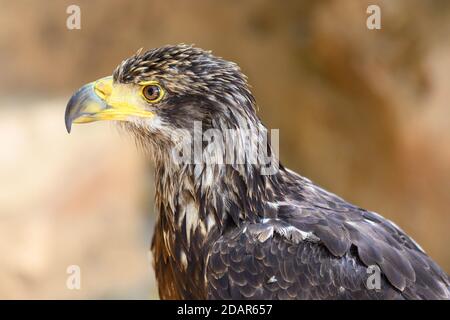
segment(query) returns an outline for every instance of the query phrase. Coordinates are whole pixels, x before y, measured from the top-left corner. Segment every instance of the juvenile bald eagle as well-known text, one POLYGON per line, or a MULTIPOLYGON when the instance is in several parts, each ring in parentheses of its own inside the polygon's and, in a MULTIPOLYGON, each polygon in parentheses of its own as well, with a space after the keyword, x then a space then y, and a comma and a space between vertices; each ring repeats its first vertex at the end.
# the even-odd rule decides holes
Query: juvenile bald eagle
POLYGON ((418 245, 395 224, 375 213, 360 208, 317 186, 307 179, 283 167, 276 158, 269 141, 254 133, 244 136, 243 131, 268 133, 255 112, 256 102, 238 65, 214 56, 209 52, 188 45, 175 45, 138 53, 122 62, 110 76, 84 86, 72 96, 66 108, 65 121, 69 133, 72 124, 103 120, 120 120, 120 124, 134 135, 143 148, 151 155, 155 164, 157 221, 151 246, 160 297, 166 299, 450 299, 449 277, 418 245), (179 161, 186 147, 186 137, 205 134, 212 128, 222 133, 235 129, 238 134, 223 140, 200 138, 200 148, 192 153, 193 157, 206 154, 215 159, 213 153, 224 150, 231 155, 243 155, 240 161, 207 162, 203 156, 193 161, 179 161), (277 170, 268 173, 266 163, 250 160, 264 146, 275 163, 277 170), (250 147, 247 136, 257 141, 255 150, 250 147), (376 277, 376 270, 380 271, 378 285, 376 277))

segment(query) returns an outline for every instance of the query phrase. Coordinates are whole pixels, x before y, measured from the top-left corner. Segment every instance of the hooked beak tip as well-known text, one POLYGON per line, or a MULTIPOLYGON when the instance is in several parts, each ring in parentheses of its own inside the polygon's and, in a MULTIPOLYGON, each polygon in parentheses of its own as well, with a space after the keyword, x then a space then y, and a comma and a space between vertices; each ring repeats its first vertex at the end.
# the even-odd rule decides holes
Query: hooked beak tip
POLYGON ((67 132, 69 135, 71 132, 71 122, 67 122, 67 120, 65 124, 67 132))
POLYGON ((69 133, 70 135, 72 124, 72 118, 71 114, 72 104, 73 97, 72 97, 66 107, 64 119, 65 121, 65 126, 68 134, 69 133))

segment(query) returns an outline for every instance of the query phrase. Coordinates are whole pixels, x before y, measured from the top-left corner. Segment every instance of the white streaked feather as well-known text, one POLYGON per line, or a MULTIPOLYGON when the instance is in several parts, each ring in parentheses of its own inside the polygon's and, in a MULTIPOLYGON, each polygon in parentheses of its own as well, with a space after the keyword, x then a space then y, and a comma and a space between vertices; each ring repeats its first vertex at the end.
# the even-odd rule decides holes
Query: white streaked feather
POLYGON ((181 249, 180 253, 180 257, 181 265, 185 271, 187 269, 188 263, 186 253, 181 249))
POLYGON ((199 219, 199 215, 198 210, 194 202, 189 202, 186 207, 186 228, 187 240, 187 244, 190 245, 190 236, 191 232, 195 232, 196 229, 198 225, 199 219))

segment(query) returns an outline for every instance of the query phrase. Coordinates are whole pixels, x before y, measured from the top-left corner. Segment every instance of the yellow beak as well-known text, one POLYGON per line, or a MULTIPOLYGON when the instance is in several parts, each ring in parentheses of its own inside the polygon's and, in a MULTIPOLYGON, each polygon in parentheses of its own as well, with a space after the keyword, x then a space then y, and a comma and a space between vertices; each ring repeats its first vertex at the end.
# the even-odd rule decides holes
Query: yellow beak
POLYGON ((124 121, 128 120, 132 117, 153 117, 155 114, 145 109, 145 104, 138 93, 138 89, 130 84, 114 84, 112 77, 106 77, 85 85, 78 90, 70 99, 67 105, 65 113, 65 124, 67 130, 70 134, 72 123, 85 123, 102 120, 115 120, 124 121))

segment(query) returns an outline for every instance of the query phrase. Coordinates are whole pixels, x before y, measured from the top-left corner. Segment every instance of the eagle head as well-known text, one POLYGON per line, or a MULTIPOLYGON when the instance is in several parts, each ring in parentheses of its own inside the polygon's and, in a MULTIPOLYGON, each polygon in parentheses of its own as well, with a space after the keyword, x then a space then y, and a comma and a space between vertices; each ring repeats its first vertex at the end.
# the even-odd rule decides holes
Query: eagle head
POLYGON ((140 51, 122 62, 115 70, 111 76, 105 77, 85 85, 74 94, 68 103, 65 114, 65 124, 69 133, 73 123, 86 123, 101 120, 117 120, 144 143, 166 149, 183 136, 183 130, 192 132, 196 121, 202 124, 202 131, 214 127, 222 127, 235 128, 259 123, 255 110, 255 101, 249 89, 246 78, 235 63, 213 56, 210 52, 188 45, 181 44, 173 46, 166 46, 144 52, 140 51))

